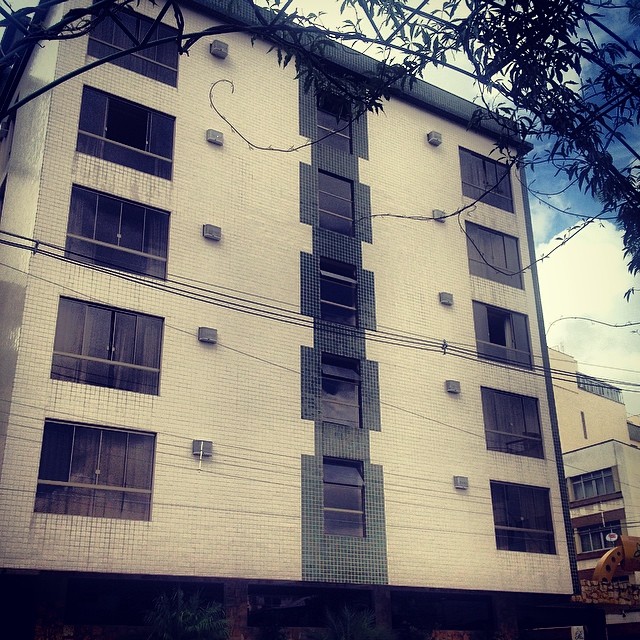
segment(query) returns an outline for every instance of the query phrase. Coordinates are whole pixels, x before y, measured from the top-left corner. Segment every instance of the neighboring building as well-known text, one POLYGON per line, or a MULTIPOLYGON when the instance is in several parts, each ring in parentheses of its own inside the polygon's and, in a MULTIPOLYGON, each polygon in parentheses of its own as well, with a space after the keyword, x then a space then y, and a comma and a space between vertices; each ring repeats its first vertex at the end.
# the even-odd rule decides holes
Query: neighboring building
MULTIPOLYGON (((533 261, 531 227, 520 174, 491 158, 498 132, 493 125, 468 129, 475 106, 424 83, 394 94, 381 116, 368 114, 351 123, 335 100, 304 93, 290 68, 281 71, 267 43, 232 33, 224 37, 229 53, 203 39, 183 59, 169 46, 93 68, 19 109, 0 148, 4 201, 0 222, 0 444, 0 584, 6 595, 12 638, 114 638, 141 632, 142 612, 159 592, 179 584, 224 601, 234 637, 256 637, 261 630, 318 626, 324 609, 344 603, 374 608, 379 622, 403 629, 457 629, 485 639, 496 629, 534 629, 586 624, 600 624, 592 609, 567 606, 577 583, 557 428, 552 420, 535 268, 519 271, 533 261), (209 107, 210 84, 229 79, 215 90, 216 105, 249 140, 285 150, 323 136, 325 140, 288 154, 250 149, 209 107), (496 189, 457 218, 439 217, 479 198, 497 180, 496 189), (433 215, 434 221, 403 220, 378 214, 433 215), (440 145, 425 141, 429 132, 440 134, 440 145)), ((21 95, 119 48, 118 32, 107 22, 88 39, 54 42, 34 50, 15 89, 21 95)), ((205 1, 184 5, 188 30, 197 31, 226 18, 205 1)), ((365 65, 367 59, 335 50, 338 64, 365 65)), ((146 17, 132 13, 128 26, 144 30, 146 17)))
MULTIPOLYGON (((640 536, 640 438, 637 417, 628 418, 621 391, 615 387, 578 371, 576 359, 555 350, 549 350, 554 382, 554 392, 570 501, 571 521, 575 537, 579 575, 582 581, 590 581, 598 559, 615 543, 611 534, 640 536)), ((629 598, 626 594, 613 606, 609 593, 606 605, 617 624, 627 628, 632 622, 636 626, 636 633, 640 633, 640 608, 631 606, 629 598)), ((639 584, 640 575, 636 573, 621 574, 618 580, 623 583, 639 584)), ((594 590, 587 584, 587 593, 594 590)), ((616 637, 613 633, 611 629, 608 637, 616 637)))

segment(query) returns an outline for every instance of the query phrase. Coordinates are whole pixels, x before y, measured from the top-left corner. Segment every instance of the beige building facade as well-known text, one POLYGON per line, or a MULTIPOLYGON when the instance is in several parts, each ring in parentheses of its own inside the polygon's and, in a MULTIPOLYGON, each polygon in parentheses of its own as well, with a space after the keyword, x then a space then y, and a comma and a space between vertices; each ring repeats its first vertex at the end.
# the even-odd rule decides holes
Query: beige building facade
MULTIPOLYGON (((140 612, 162 588, 199 586, 234 613, 233 634, 249 636, 279 619, 285 628, 317 626, 320 606, 344 601, 375 609, 381 622, 404 629, 418 602, 422 628, 452 629, 483 639, 505 624, 515 633, 541 625, 570 627, 575 611, 557 625, 545 605, 567 603, 577 584, 557 428, 553 419, 534 266, 530 222, 520 174, 496 158, 493 125, 471 131, 466 127, 476 107, 423 82, 407 93, 396 91, 380 115, 366 114, 353 121, 335 106, 335 98, 304 93, 292 70, 280 69, 267 43, 234 34, 201 40, 182 58, 170 46, 96 67, 31 101, 11 116, 9 134, 0 145, 4 199, 0 224, 0 354, 0 561, 4 584, 18 602, 25 593, 36 593, 14 637, 75 637, 140 627, 140 612), (239 136, 210 108, 210 91, 216 107, 244 137, 239 136), (293 612, 285 604, 302 600, 309 604, 293 612), (122 614, 125 600, 137 611, 122 614)), ((35 48, 14 91, 21 96, 121 47, 113 24, 89 37, 35 48)), ((189 32, 229 19, 214 2, 184 7, 189 32)), ((135 29, 148 28, 155 8, 145 4, 126 18, 135 29)))

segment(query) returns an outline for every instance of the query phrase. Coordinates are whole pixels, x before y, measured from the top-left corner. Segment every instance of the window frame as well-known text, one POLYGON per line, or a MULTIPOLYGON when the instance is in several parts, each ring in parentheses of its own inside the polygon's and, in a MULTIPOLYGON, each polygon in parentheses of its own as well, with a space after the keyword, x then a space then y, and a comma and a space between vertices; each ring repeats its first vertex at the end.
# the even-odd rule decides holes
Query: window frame
POLYGON ((528 317, 524 314, 477 301, 472 301, 476 340, 476 348, 479 357, 529 368, 532 366, 532 353, 528 317))
POLYGON ((620 389, 604 382, 592 376, 580 372, 576 372, 576 383, 578 388, 585 391, 618 403, 623 403, 623 397, 620 389))
POLYGON ((465 230, 470 274, 496 282, 521 289, 523 288, 523 281, 518 238, 501 232, 466 221, 465 230))
POLYGON ((357 268, 353 265, 327 258, 320 258, 320 316, 321 320, 352 327, 358 327, 358 302, 357 279, 357 268), (341 297, 353 299, 348 305, 341 297))
POLYGON ((618 536, 622 535, 621 520, 613 520, 602 524, 589 525, 576 528, 576 533, 580 543, 580 553, 589 553, 613 548, 617 542, 606 540, 606 534, 613 532, 619 535, 618 536), (599 541, 599 546, 594 546, 594 536, 596 541, 599 541), (588 540, 588 544, 584 543, 588 540))
POLYGON ((95 157, 168 180, 172 178, 175 126, 175 117, 85 85, 83 91, 80 112, 76 150, 81 153, 95 157), (146 129, 142 132, 134 126, 137 117, 141 121, 144 116, 146 129), (118 116, 118 111, 130 112, 124 125, 122 115, 118 116), (128 142, 118 138, 129 138, 128 142), (144 136, 144 143, 140 142, 144 136), (166 129, 163 135, 162 129, 166 129))
POLYGON ((543 459, 544 453, 540 420, 539 403, 537 398, 485 387, 481 387, 481 393, 485 434, 487 449, 522 456, 543 459), (524 427, 524 431, 520 433, 502 428, 504 421, 508 426, 517 424, 524 427), (534 433, 538 435, 528 435, 534 433))
POLYGON ((462 195, 512 213, 514 212, 514 206, 510 166, 467 149, 460 147, 459 151, 462 191, 462 195))
POLYGON ((496 544, 498 550, 534 553, 556 554, 556 549, 550 500, 550 490, 546 488, 491 480, 490 485, 496 544), (522 526, 525 522, 534 526, 522 526))
POLYGON ((352 180, 338 176, 326 171, 318 170, 317 174, 318 180, 318 211, 320 227, 350 237, 354 235, 355 212, 354 201, 354 184, 352 180), (333 182, 334 186, 343 185, 344 192, 348 187, 349 195, 348 199, 336 189, 333 191, 327 190, 333 182), (340 205, 349 210, 348 214, 344 215, 340 210, 340 205), (332 209, 328 207, 333 203, 339 205, 332 209), (335 224, 326 224, 332 222, 335 224))
MULTIPOLYGON (((177 42, 159 45, 153 45, 136 52, 111 60, 112 64, 129 70, 172 87, 177 87, 177 78, 179 54, 177 42), (171 64, 164 61, 157 60, 158 56, 171 50, 171 64)), ((135 43, 111 17, 109 15, 89 33, 87 54, 92 57, 100 59, 125 50, 135 43), (123 39, 127 41, 126 45, 118 44, 117 39, 123 39)), ((130 30, 138 42, 150 37, 152 27, 157 40, 178 35, 178 30, 171 26, 139 13, 125 9, 117 15, 122 22, 129 22, 124 26, 130 30)))
POLYGON ((323 457, 323 511, 324 531, 325 535, 335 535, 356 538, 366 538, 365 505, 365 485, 363 463, 355 460, 327 457, 323 457), (353 482, 339 481, 335 477, 340 474, 339 469, 344 470, 350 469, 356 473, 345 472, 345 475, 353 475, 353 482), (347 508, 344 503, 353 502, 355 497, 355 503, 359 503, 359 508, 347 508), (352 527, 352 533, 344 533, 352 527), (339 524, 342 516, 344 525, 339 524), (328 476, 335 476, 328 480, 328 476))
POLYGON ((160 317, 69 298, 61 297, 59 301, 51 371, 52 379, 153 395, 159 395, 159 384, 164 320, 160 317), (106 352, 109 357, 91 355, 97 351, 106 352), (131 321, 135 324, 133 331, 133 340, 131 340, 131 321), (114 359, 123 354, 127 359, 114 359), (80 350, 73 352, 67 348, 80 350))
POLYGON ((618 491, 616 478, 613 466, 574 476, 569 478, 571 486, 573 501, 595 499, 599 497, 612 495, 618 491), (588 495, 587 487, 591 487, 592 493, 588 495), (600 485, 602 489, 599 490, 600 485))
POLYGON ((321 413, 323 422, 331 423, 353 428, 362 428, 361 407, 361 380, 360 365, 358 360, 344 357, 329 353, 321 353, 321 413), (336 400, 338 393, 333 394, 334 398, 330 397, 328 390, 333 387, 337 390, 341 387, 352 387, 351 395, 355 398, 352 402, 336 400), (333 416, 331 409, 337 409, 336 414, 342 408, 351 409, 356 416, 352 419, 333 416))
POLYGON ((328 92, 318 94, 316 100, 317 142, 348 154, 353 154, 353 126, 351 105, 341 97, 328 92), (331 123, 335 119, 335 126, 331 123))
POLYGON ((169 212, 75 184, 72 186, 66 244, 66 256, 75 260, 144 275, 165 279, 166 275, 169 229, 169 212), (152 229, 159 236, 156 240, 159 246, 158 252, 139 250, 122 245, 123 227, 130 227, 139 232, 141 248, 151 244, 148 237, 150 222, 154 217, 163 223, 156 222, 152 229), (101 220, 103 228, 107 226, 116 207, 119 208, 117 232, 115 236, 118 244, 95 238, 99 234, 106 238, 105 230, 100 234, 101 220), (133 213, 136 208, 142 212, 141 229, 138 229, 133 215, 127 216, 127 209, 133 213), (95 198, 92 211, 86 207, 89 198, 95 198), (139 262, 139 268, 126 263, 126 259, 139 262), (83 233, 93 226, 93 237, 83 233), (93 218, 93 224, 90 223, 91 213, 93 218), (99 215, 102 208, 103 216, 99 215))
POLYGON ((155 460, 156 434, 148 432, 46 419, 44 425, 34 512, 149 521, 151 517, 151 506, 155 460), (138 466, 132 468, 131 460, 138 466), (141 460, 140 455, 149 456, 141 460))

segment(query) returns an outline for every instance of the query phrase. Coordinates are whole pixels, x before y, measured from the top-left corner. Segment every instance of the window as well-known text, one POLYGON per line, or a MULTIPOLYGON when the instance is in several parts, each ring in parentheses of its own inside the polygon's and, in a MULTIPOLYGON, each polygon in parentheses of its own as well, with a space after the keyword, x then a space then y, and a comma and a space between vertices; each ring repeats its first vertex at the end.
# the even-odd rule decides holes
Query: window
POLYGON ((612 494, 616 492, 612 467, 572 477, 570 480, 573 491, 573 500, 579 500, 612 494))
POLYGON ((555 554, 555 546, 549 499, 549 490, 545 488, 495 482, 491 481, 491 491, 497 548, 503 550, 555 554))
POLYGON ((340 97, 329 93, 324 93, 319 96, 317 103, 317 118, 318 124, 317 139, 323 144, 348 153, 352 152, 352 128, 351 123, 352 115, 349 103, 340 97))
POLYGON ((77 146, 77 151, 166 179, 171 179, 173 146, 174 118, 139 105, 107 94, 88 87, 84 87, 82 99, 77 146))
POLYGON ((59 304, 51 378, 150 394, 158 394, 162 328, 163 322, 160 318, 83 302, 62 297, 59 304))
POLYGON ((606 523, 606 525, 602 524, 578 528, 577 531, 580 541, 581 552, 584 553, 611 548, 616 545, 615 541, 610 541, 606 539, 607 534, 612 533, 622 535, 621 525, 619 520, 606 523))
POLYGON ((325 458, 323 462, 324 510, 324 529, 326 534, 364 537, 365 533, 364 518, 364 483, 362 467, 362 463, 353 461, 325 458))
POLYGON ((320 227, 347 235, 352 235, 354 222, 353 199, 353 183, 349 180, 343 179, 324 172, 318 171, 319 199, 319 221, 320 227))
POLYGON ((76 260, 162 278, 166 276, 166 265, 169 213, 78 186, 73 185, 66 243, 67 255, 76 260))
POLYGON ((321 308, 321 319, 351 326, 357 326, 357 314, 356 267, 329 259, 321 258, 320 263, 320 286, 321 308))
POLYGON ((538 458, 543 458, 543 452, 537 399, 530 397, 513 394, 487 388, 481 388, 487 449, 538 458))
POLYGON ((470 273, 497 282, 515 287, 522 288, 522 281, 521 266, 518 248, 518 239, 514 237, 467 222, 466 227, 467 244, 470 273))
MULTIPOLYGON (((151 42, 171 37, 175 38, 179 34, 176 29, 160 23, 154 27, 154 20, 136 13, 124 11, 118 13, 118 19, 125 29, 129 31, 135 40, 130 37, 112 18, 108 17, 95 26, 89 36, 88 55, 98 58, 102 58, 127 49, 146 38, 151 42)), ((111 61, 115 65, 125 68, 150 78, 175 87, 177 83, 178 51, 177 41, 149 47, 111 61)))
POLYGON ((478 355, 485 358, 531 367, 531 357, 527 316, 521 314, 473 301, 474 320, 478 355))
POLYGON ((463 195, 513 213, 513 204, 510 179, 510 172, 508 166, 467 150, 460 148, 460 157, 463 195))
POLYGON ((330 354, 322 354, 322 385, 321 408, 323 421, 331 422, 347 426, 360 427, 360 383, 359 364, 357 360, 337 356, 330 354))
POLYGON ((142 520, 150 520, 151 491, 155 438, 152 434, 116 429, 100 428, 50 421, 45 423, 39 470, 35 507, 35 512, 142 520))
POLYGON ((614 401, 620 403, 624 402, 623 401, 621 390, 598 379, 581 373, 576 374, 578 388, 614 401))

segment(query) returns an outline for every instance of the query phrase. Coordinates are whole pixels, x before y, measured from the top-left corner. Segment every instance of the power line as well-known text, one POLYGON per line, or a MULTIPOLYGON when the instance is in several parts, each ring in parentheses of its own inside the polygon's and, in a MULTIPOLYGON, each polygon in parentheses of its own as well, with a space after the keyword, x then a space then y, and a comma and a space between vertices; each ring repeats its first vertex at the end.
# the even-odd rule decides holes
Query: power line
MULTIPOLYGON (((107 267, 82 263, 83 267, 163 292, 255 316, 306 328, 313 328, 314 319, 288 309, 218 292, 197 286, 196 291, 189 289, 181 289, 181 284, 145 279, 137 275, 112 270, 107 267)), ((370 341, 406 348, 435 352, 441 352, 472 361, 478 361, 478 353, 474 346, 461 343, 446 343, 446 349, 442 349, 444 342, 438 339, 398 332, 399 330, 386 331, 351 327, 346 329, 365 338, 370 341)), ((62 247, 41 242, 34 239, 24 238, 28 241, 36 243, 35 251, 39 254, 74 265, 79 264, 70 258, 43 247, 50 246, 62 252, 62 247)), ((545 375, 544 367, 534 362, 528 370, 505 361, 491 360, 483 361, 483 363, 516 371, 526 371, 532 375, 541 377, 545 375)), ((600 381, 617 386, 628 392, 640 391, 640 383, 608 379, 600 381)), ((7 268, 14 269, 30 277, 48 282, 66 290, 74 290, 57 282, 49 280, 4 263, 7 268)), ((573 380, 575 376, 573 372, 551 369, 551 373, 559 377, 566 376, 568 381, 573 380)), ((342 326, 333 326, 329 323, 326 327, 327 331, 342 336, 346 330, 342 326)), ((22 245, 0 239, 0 243, 4 243, 25 250, 33 251, 34 247, 22 245)))

